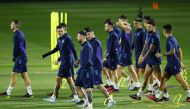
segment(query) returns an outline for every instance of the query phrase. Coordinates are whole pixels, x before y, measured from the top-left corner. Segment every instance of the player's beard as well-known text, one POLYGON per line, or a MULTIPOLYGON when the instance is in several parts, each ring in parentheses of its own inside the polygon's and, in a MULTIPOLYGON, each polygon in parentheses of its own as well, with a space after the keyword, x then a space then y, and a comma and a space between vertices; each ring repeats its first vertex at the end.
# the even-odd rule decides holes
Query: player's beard
POLYGON ((149 31, 149 33, 153 33, 153 31, 149 31))
POLYGON ((83 42, 80 40, 77 41, 81 44, 83 42))

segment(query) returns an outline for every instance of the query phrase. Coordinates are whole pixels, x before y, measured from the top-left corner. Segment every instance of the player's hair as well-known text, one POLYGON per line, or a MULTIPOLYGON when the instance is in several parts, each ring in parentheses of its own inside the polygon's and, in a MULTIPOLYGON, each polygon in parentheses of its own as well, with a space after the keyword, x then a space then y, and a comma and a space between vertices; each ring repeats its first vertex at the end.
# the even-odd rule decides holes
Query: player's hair
POLYGON ((128 20, 128 17, 124 15, 121 15, 119 18, 119 19, 128 20))
POLYGON ((104 24, 108 24, 109 25, 114 26, 112 19, 109 18, 105 20, 104 24))
POLYGON ((144 20, 147 20, 148 21, 152 19, 150 16, 144 16, 144 20))
POLYGON ((85 27, 87 28, 84 28, 84 30, 87 34, 87 32, 92 32, 92 29, 88 28, 90 27, 85 27))
POLYGON ((172 31, 172 25, 170 24, 165 24, 163 27, 163 28, 167 33, 171 33, 172 31))
POLYGON ((13 24, 16 24, 18 28, 19 28, 21 24, 19 20, 16 19, 11 21, 15 23, 13 24))
POLYGON ((148 25, 149 24, 153 26, 156 26, 156 24, 154 20, 155 19, 152 19, 148 21, 148 25))
POLYGON ((62 27, 60 28, 65 28, 67 31, 67 24, 63 23, 61 23, 58 25, 62 27))
POLYGON ((59 29, 63 27, 62 26, 59 25, 55 28, 59 29))
POLYGON ((138 22, 142 22, 142 19, 140 18, 135 18, 135 21, 138 22))
POLYGON ((78 34, 85 36, 86 36, 86 32, 84 31, 79 31, 78 34))

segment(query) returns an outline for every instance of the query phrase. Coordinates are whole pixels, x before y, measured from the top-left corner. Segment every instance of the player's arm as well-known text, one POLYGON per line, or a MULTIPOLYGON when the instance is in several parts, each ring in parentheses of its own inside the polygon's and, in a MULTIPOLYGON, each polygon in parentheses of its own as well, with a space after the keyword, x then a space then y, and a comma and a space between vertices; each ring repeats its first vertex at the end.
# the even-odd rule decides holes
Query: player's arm
POLYGON ((18 35, 14 36, 14 40, 13 38, 14 42, 13 55, 13 60, 14 62, 17 55, 18 55, 19 43, 20 40, 18 36, 16 36, 18 35))
POLYGON ((78 58, 76 50, 74 45, 70 39, 69 38, 68 43, 69 47, 71 48, 73 55, 75 59, 75 61, 78 61, 78 58))
POLYGON ((128 23, 123 23, 117 22, 116 24, 120 29, 124 30, 128 33, 132 30, 130 24, 128 23))
POLYGON ((53 54, 59 50, 58 43, 55 48, 52 50, 42 55, 42 58, 45 58, 50 55, 53 54))
POLYGON ((84 54, 83 53, 84 57, 83 60, 84 58, 83 62, 85 63, 82 63, 82 67, 80 68, 84 69, 87 68, 90 63, 89 62, 90 57, 91 58, 89 54, 91 52, 89 48, 90 47, 85 46, 87 47, 83 48, 84 52, 83 50, 84 54))
POLYGON ((154 51, 155 47, 155 45, 153 44, 151 44, 149 50, 148 50, 146 54, 145 52, 144 59, 145 59, 154 51))
POLYGON ((146 40, 145 43, 143 47, 143 49, 141 53, 141 56, 144 56, 148 49, 148 42, 146 40))
POLYGON ((162 55, 167 56, 171 56, 175 54, 175 48, 172 42, 173 41, 168 41, 167 44, 167 52, 166 52, 162 55))
POLYGON ((183 56, 182 49, 180 47, 177 52, 178 52, 177 55, 178 53, 178 58, 180 62, 182 62, 183 56))
POLYGON ((114 45, 115 38, 114 37, 116 36, 110 36, 110 38, 108 40, 108 45, 106 53, 106 57, 110 57, 109 56, 111 53, 112 48, 114 45))
POLYGON ((175 54, 175 48, 170 49, 168 52, 166 52, 162 55, 167 56, 171 56, 175 54))

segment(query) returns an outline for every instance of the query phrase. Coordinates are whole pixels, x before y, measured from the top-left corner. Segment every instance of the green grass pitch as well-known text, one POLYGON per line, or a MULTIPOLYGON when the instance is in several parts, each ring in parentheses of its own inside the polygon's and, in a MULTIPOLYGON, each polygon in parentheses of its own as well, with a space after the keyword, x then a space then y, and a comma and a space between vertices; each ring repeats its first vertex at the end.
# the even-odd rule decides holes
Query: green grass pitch
MULTIPOLYGON (((68 88, 60 90, 60 96, 57 100, 57 102, 52 104, 43 101, 42 98, 46 97, 46 93, 51 92, 54 86, 56 74, 56 71, 51 72, 50 65, 50 57, 46 59, 42 60, 40 55, 50 50, 50 12, 53 11, 68 12, 68 25, 69 23, 68 31, 71 35, 79 55, 80 46, 76 39, 76 33, 80 30, 89 25, 94 30, 97 37, 102 43, 104 51, 107 35, 104 31, 103 21, 107 18, 112 18, 115 22, 121 14, 127 15, 131 24, 133 23, 133 19, 137 16, 137 11, 139 6, 143 6, 144 15, 150 15, 157 21, 157 29, 160 31, 162 51, 165 51, 165 38, 162 33, 162 24, 169 23, 173 24, 174 31, 173 33, 179 42, 184 54, 183 60, 187 67, 187 73, 190 72, 189 68, 190 64, 189 46, 190 38, 189 26, 190 24, 190 13, 189 2, 159 2, 159 9, 156 11, 152 9, 152 2, 142 2, 140 3, 135 1, 129 2, 92 2, 70 2, 42 3, 44 2, 36 3, 1 3, 0 6, 0 92, 4 91, 6 90, 10 80, 10 76, 12 69, 12 37, 13 35, 10 29, 10 21, 13 19, 20 19, 22 24, 21 27, 25 34, 27 43, 27 51, 29 59, 28 66, 29 77, 31 78, 34 95, 34 99, 22 99, 19 97, 25 94, 25 88, 22 79, 18 78, 17 84, 13 91, 12 95, 10 99, 0 97, 0 109, 54 109, 52 108, 61 109, 77 109, 75 104, 67 103, 65 96, 71 95, 68 88)), ((128 95, 137 92, 130 92, 125 88, 121 88, 121 92, 113 95, 118 104, 112 108, 115 109, 158 109, 162 108, 169 109, 175 108, 180 109, 190 109, 190 104, 182 102, 186 97, 185 93, 178 83, 172 78, 167 85, 173 85, 177 87, 168 89, 172 100, 170 102, 162 103, 154 103, 143 96, 142 101, 136 102, 129 98, 128 95), (183 94, 179 105, 174 104, 172 101, 177 94, 183 94)), ((94 97, 93 101, 94 105, 94 109, 102 109, 107 108, 103 105, 104 97, 99 91, 94 91, 94 97)), ((162 70, 166 63, 166 58, 163 58, 162 70)), ((188 83, 190 84, 190 75, 188 73, 188 83)))

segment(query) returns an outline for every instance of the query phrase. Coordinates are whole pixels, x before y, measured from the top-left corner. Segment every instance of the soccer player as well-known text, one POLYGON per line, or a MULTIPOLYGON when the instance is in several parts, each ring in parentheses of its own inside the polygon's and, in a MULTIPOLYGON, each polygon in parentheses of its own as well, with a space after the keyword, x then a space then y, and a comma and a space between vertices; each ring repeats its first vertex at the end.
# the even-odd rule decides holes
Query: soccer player
MULTIPOLYGON (((156 57, 156 53, 160 53, 161 52, 160 49, 160 40, 159 35, 156 31, 156 24, 154 20, 153 19, 149 21, 147 25, 147 31, 149 32, 150 36, 148 40, 148 51, 145 53, 143 50, 139 58, 138 63, 139 64, 141 64, 146 58, 147 60, 147 62, 144 75, 144 80, 143 85, 137 94, 132 95, 128 95, 133 99, 138 100, 141 100, 141 95, 142 97, 143 92, 146 87, 148 80, 149 76, 153 73, 152 72, 157 75, 157 77, 161 78, 161 70, 160 66, 161 62, 161 58, 156 57)), ((167 92, 166 94, 168 94, 167 92)))
MULTIPOLYGON (((74 54, 72 52, 72 62, 71 60, 72 68, 71 66, 72 77, 75 83, 74 72, 74 67, 77 68, 78 66, 78 64, 75 64, 74 54)), ((55 65, 58 65, 61 61, 61 57, 59 57, 55 63, 55 65)), ((65 23, 60 23, 59 25, 63 27, 64 29, 65 23)), ((47 94, 48 96, 52 96, 53 92, 47 94)), ((68 98, 73 98, 74 95, 69 95, 68 98)), ((70 87, 71 93, 72 91, 72 87, 70 87)), ((66 82, 70 85, 69 81, 66 82)), ((57 97, 58 99, 58 94, 60 93, 57 93, 57 97)), ((62 85, 62 81, 61 84, 59 85, 62 85)), ((69 37, 71 38, 70 35, 69 37)))
POLYGON ((110 107, 116 103, 113 99, 112 96, 110 96, 108 91, 106 89, 102 84, 103 84, 102 79, 102 49, 100 41, 97 39, 95 35, 93 30, 92 30, 88 27, 83 30, 86 32, 87 39, 88 39, 90 44, 91 44, 93 51, 93 61, 94 77, 94 85, 103 93, 106 98, 106 99, 108 102, 107 106, 110 107))
POLYGON ((58 51, 60 52, 60 58, 61 62, 57 76, 56 80, 56 84, 54 90, 54 91, 51 97, 44 99, 45 101, 52 102, 52 103, 56 101, 56 98, 58 94, 63 77, 64 78, 66 78, 69 83, 70 86, 72 90, 72 94, 74 95, 72 100, 70 101, 76 102, 80 101, 79 97, 78 96, 74 86, 75 86, 74 83, 72 76, 72 71, 71 73, 72 67, 72 54, 74 54, 75 62, 76 64, 78 61, 78 59, 76 51, 71 39, 68 33, 67 32, 67 26, 65 23, 64 25, 60 26, 62 25, 57 26, 57 31, 59 34, 59 38, 58 38, 56 47, 53 50, 42 55, 42 58, 44 58, 58 51))
POLYGON ((135 49, 136 65, 136 71, 138 78, 139 76, 140 71, 142 74, 144 74, 144 72, 146 65, 146 61, 143 61, 142 64, 138 64, 138 60, 140 55, 141 54, 146 40, 146 36, 145 31, 142 27, 142 19, 140 18, 136 18, 134 21, 134 26, 136 30, 135 30, 134 34, 134 38, 132 46, 133 49, 135 49))
MULTIPOLYGON (((109 92, 112 92, 113 90, 114 80, 113 83, 111 79, 113 74, 111 72, 108 68, 107 69, 105 64, 104 66, 104 64, 106 60, 107 59, 104 59, 103 66, 103 70, 102 70, 104 75, 105 75, 107 79, 107 83, 105 87, 109 92)), ((121 33, 120 29, 116 26, 114 26, 113 29, 113 31, 117 34, 119 42, 118 45, 118 55, 119 55, 121 50, 120 41, 120 33, 121 33)), ((109 20, 111 21, 111 19, 106 19, 109 20)))
POLYGON ((132 51, 131 44, 132 34, 131 32, 132 30, 129 23, 127 23, 127 16, 121 15, 123 16, 120 16, 119 20, 120 21, 115 24, 122 30, 121 33, 121 54, 118 65, 117 66, 118 71, 118 75, 122 75, 120 74, 124 73, 124 67, 126 67, 127 66, 130 73, 131 73, 132 77, 132 78, 134 81, 133 86, 132 84, 129 88, 130 91, 136 90, 140 88, 140 83, 139 83, 137 75, 134 68, 132 64, 132 51))
POLYGON ((82 108, 87 109, 93 109, 92 98, 92 89, 94 86, 94 80, 93 76, 94 72, 93 67, 93 50, 90 44, 86 39, 86 33, 83 31, 79 31, 77 37, 78 41, 81 45, 82 46, 80 52, 80 66, 77 73, 78 74, 76 78, 75 87, 76 85, 77 93, 82 87, 84 90, 83 95, 85 96, 85 100, 84 107, 82 108))
MULTIPOLYGON (((145 96, 147 94, 149 94, 153 92, 157 89, 158 86, 160 86, 160 84, 159 80, 155 77, 154 73, 152 73, 149 78, 149 81, 148 90, 144 92, 145 96)), ((145 32, 145 36, 146 38, 143 49, 144 53, 148 51, 147 49, 148 47, 148 40, 150 36, 149 32, 147 30, 147 26, 148 22, 152 19, 150 16, 144 16, 144 22, 143 22, 145 29, 144 28, 145 32)), ((145 69, 141 69, 141 72, 144 76, 145 69)), ((142 64, 147 62, 147 59, 145 59, 142 64)))
POLYGON ((182 51, 175 37, 173 36, 172 31, 172 26, 171 24, 167 24, 163 26, 163 33, 167 40, 166 41, 166 52, 162 54, 158 53, 157 54, 156 53, 157 57, 161 57, 162 55, 167 57, 167 64, 165 68, 164 74, 162 79, 160 88, 155 92, 155 95, 147 95, 148 98, 157 102, 162 101, 167 101, 169 100, 169 96, 165 96, 165 95, 160 99, 159 99, 163 91, 165 91, 166 87, 166 83, 170 78, 173 75, 177 81, 181 84, 184 90, 186 91, 187 95, 186 102, 190 102, 190 91, 188 83, 185 81, 181 72, 181 68, 184 68, 184 66, 182 62, 182 51))
POLYGON ((0 94, 0 96, 3 96, 10 97, 11 93, 13 89, 16 84, 16 80, 18 75, 21 74, 21 76, 23 79, 27 90, 27 94, 22 97, 30 98, 34 96, 33 95, 30 81, 29 77, 27 73, 27 59, 26 48, 26 44, 24 34, 19 28, 20 28, 20 21, 18 20, 13 20, 11 23, 10 27, 14 34, 13 39, 14 44, 13 53, 13 60, 14 64, 13 71, 11 75, 11 80, 8 88, 6 92, 0 94))
POLYGON ((110 19, 106 19, 104 25, 105 23, 105 31, 108 32, 107 45, 106 56, 106 60, 104 62, 104 67, 106 67, 110 72, 111 70, 112 75, 111 73, 112 76, 111 77, 112 84, 114 89, 113 88, 113 92, 119 92, 118 80, 117 71, 117 65, 119 60, 118 59, 118 35, 113 31, 113 27, 114 25, 112 20, 110 19))

